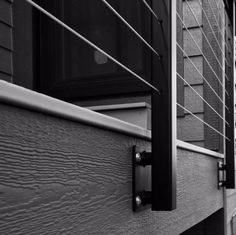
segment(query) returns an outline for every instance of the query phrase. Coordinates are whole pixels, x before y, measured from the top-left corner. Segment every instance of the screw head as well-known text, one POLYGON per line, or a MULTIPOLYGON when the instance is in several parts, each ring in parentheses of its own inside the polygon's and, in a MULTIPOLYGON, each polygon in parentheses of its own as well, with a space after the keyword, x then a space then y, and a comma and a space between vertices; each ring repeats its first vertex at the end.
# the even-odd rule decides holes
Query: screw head
POLYGON ((141 159, 141 154, 140 153, 136 153, 135 158, 136 162, 139 163, 141 162, 142 158, 141 159))
POLYGON ((135 198, 136 206, 140 206, 142 203, 141 197, 140 196, 136 196, 135 198))

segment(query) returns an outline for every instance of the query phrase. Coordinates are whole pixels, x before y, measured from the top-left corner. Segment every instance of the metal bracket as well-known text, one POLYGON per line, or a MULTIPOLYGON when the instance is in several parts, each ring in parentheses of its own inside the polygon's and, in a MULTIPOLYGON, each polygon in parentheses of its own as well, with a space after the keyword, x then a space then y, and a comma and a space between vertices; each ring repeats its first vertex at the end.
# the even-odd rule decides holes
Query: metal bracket
POLYGON ((218 189, 220 189, 222 187, 226 187, 226 165, 222 162, 217 162, 218 172, 218 189))
POLYGON ((151 201, 151 168, 152 156, 151 152, 147 151, 144 150, 136 146, 133 146, 133 157, 132 161, 133 167, 133 194, 132 198, 133 202, 133 211, 140 211, 148 207, 150 207, 151 201))

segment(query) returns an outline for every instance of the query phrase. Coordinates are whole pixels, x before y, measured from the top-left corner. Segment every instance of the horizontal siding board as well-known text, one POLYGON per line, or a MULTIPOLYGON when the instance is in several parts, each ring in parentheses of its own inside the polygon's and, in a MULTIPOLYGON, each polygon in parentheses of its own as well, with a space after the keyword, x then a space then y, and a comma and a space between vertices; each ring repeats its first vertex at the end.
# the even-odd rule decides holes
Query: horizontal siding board
POLYGON ((81 124, 1 104, 0 122, 0 231, 4 234, 9 234, 13 232, 17 234, 56 234, 60 233, 79 234, 160 234, 176 235, 180 233, 209 216, 223 206, 223 197, 222 191, 217 189, 217 179, 216 175, 217 169, 216 159, 184 150, 178 150, 177 187, 177 209, 172 212, 153 212, 146 210, 140 213, 133 213, 131 208, 132 188, 132 180, 131 149, 134 144, 149 148, 151 143, 139 139, 81 124))
POLYGON ((188 56, 192 56, 201 55, 202 53, 202 33, 200 29, 201 28, 193 28, 195 29, 190 29, 187 31, 188 30, 183 30, 183 47, 188 56), (191 36, 190 34, 191 32, 191 36))
POLYGON ((203 84, 203 79, 201 75, 203 75, 203 58, 202 56, 198 56, 196 57, 191 57, 191 63, 186 57, 184 60, 184 77, 187 82, 192 85, 193 84, 203 84), (194 63, 195 67, 193 65, 194 63))
POLYGON ((0 22, 0 46, 5 48, 11 50, 13 49, 12 38, 12 28, 7 25, 0 22))
MULTIPOLYGON (((186 115, 182 118, 179 118, 177 124, 177 138, 184 141, 203 141, 204 139, 204 124, 200 121, 198 120, 194 117, 190 115, 186 115)), ((203 114, 196 114, 199 118, 203 119, 203 114)))
POLYGON ((185 86, 185 102, 184 107, 185 107, 190 111, 194 113, 199 113, 204 111, 203 108, 203 99, 200 97, 203 97, 203 86, 201 85, 195 85, 194 87, 193 85, 191 89, 189 86, 185 86), (196 91, 195 93, 193 90, 193 88, 196 91))
POLYGON ((12 3, 8 1, 4 0, 0 0, 0 21, 1 21, 11 26, 13 25, 12 14, 12 3))
POLYGON ((201 6, 198 1, 199 0, 195 0, 191 1, 187 1, 188 3, 187 5, 186 1, 183 1, 183 8, 184 22, 187 27, 191 27, 202 26, 202 10, 201 6), (195 19, 193 15, 194 12, 197 22, 195 19), (191 7, 192 11, 190 10, 191 7), (192 12, 193 10, 193 14, 192 12), (190 5, 190 8, 189 7, 190 5))
POLYGON ((3 72, 8 74, 11 75, 13 74, 12 61, 12 53, 10 51, 0 47, 0 72, 3 72))

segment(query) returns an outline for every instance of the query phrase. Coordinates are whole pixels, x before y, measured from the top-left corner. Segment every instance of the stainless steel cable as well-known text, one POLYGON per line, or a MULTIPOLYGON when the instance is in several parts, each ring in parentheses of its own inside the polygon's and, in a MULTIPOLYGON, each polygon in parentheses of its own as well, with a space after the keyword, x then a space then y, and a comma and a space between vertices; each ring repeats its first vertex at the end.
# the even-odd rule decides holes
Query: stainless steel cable
POLYGON ((209 0, 207 0, 207 1, 209 5, 213 16, 219 29, 221 29, 221 28, 216 16, 211 4, 210 4, 209 0))
POLYGON ((202 50, 199 46, 195 39, 194 38, 189 30, 186 25, 181 18, 178 12, 176 12, 177 15, 181 22, 185 28, 185 29, 189 34, 192 39, 199 50, 201 52, 204 59, 207 63, 213 73, 222 87, 225 92, 225 89, 224 89, 222 81, 221 81, 216 73, 207 59, 204 54, 202 50))
MULTIPOLYGON (((203 7, 201 2, 199 1, 201 0, 198 0, 198 2, 201 7, 206 19, 211 30, 218 46, 221 51, 222 55, 226 56, 225 55, 225 54, 222 49, 220 45, 214 30, 213 29, 208 17, 203 7)), ((229 64, 226 58, 225 59, 227 64, 229 64)), ((228 79, 226 76, 227 80, 228 80, 228 79)))
MULTIPOLYGON (((207 0, 208 3, 210 7, 212 14, 219 29, 221 29, 221 28, 216 16, 211 4, 210 4, 209 0, 207 0)), ((229 67, 229 63, 226 57, 225 59, 227 64, 229 67)), ((229 49, 227 43, 225 43, 225 45, 229 51, 229 49)), ((227 74, 225 74, 225 75, 227 79, 228 80, 229 80, 227 74)), ((220 33, 221 35, 222 37, 222 33, 220 33)))
POLYGON ((163 22, 162 21, 153 10, 145 0, 141 0, 144 4, 149 10, 154 17, 155 17, 158 22, 159 23, 163 22))
POLYGON ((145 45, 149 47, 149 49, 150 49, 160 58, 161 58, 160 54, 142 37, 126 20, 109 4, 106 0, 100 0, 118 17, 134 34, 145 44, 145 45))
POLYGON ((219 12, 220 12, 220 8, 216 1, 217 0, 214 0, 215 3, 217 7, 218 11, 219 12))
MULTIPOLYGON (((200 29, 206 40, 212 52, 218 63, 221 68, 222 71, 224 71, 223 67, 220 62, 216 54, 215 53, 214 49, 212 47, 210 42, 205 33, 200 25, 199 21, 198 21, 196 16, 195 13, 194 13, 192 8, 189 3, 189 0, 187 0, 185 1, 193 16, 200 29)), ((229 95, 229 94, 227 90, 225 88, 225 91, 227 95, 228 97, 229 95)))
MULTIPOLYGON (((41 12, 46 15, 50 18, 69 31, 77 37, 95 49, 99 51, 110 59, 115 63, 117 64, 127 71, 140 80, 153 89, 159 93, 160 93, 158 89, 138 75, 121 63, 104 51, 86 38, 77 32, 69 26, 50 13, 40 6, 31 0, 26 0, 26 1, 41 12)), ((197 116, 187 109, 181 105, 177 103, 178 106, 183 109, 194 117, 213 130, 226 139, 230 141, 228 137, 227 137, 210 125, 197 116)), ((187 56, 187 58, 188 58, 195 68, 207 83, 208 83, 201 73, 193 63, 189 57, 187 56)), ((186 56, 186 52, 182 49, 178 43, 177 44, 177 45, 182 51, 186 56)), ((221 101, 222 101, 218 95, 212 87, 211 88, 221 101)))
POLYGON ((196 115, 194 114, 189 110, 178 103, 177 102, 177 106, 178 106, 194 117, 200 121, 211 129, 213 130, 227 140, 230 141, 230 139, 215 128, 211 126, 211 125, 204 121, 196 115))
POLYGON ((80 39, 92 47, 100 52, 106 56, 115 63, 124 69, 138 79, 153 89, 160 94, 159 89, 154 86, 148 82, 143 78, 134 72, 123 64, 117 60, 100 48, 83 36, 66 24, 40 6, 33 1, 31 0, 25 0, 34 7, 38 9, 40 12, 44 14, 69 31, 78 38, 80 39))
POLYGON ((224 102, 217 93, 211 85, 207 80, 202 74, 196 66, 192 61, 187 54, 182 48, 177 41, 176 44, 181 51, 183 52, 186 57, 190 62, 195 69, 202 78, 213 92, 217 97, 222 104, 223 104, 224 108, 226 108, 229 112, 229 109, 225 104, 224 102))
POLYGON ((192 90, 200 97, 202 101, 208 105, 218 116, 219 117, 229 126, 230 126, 228 122, 224 119, 224 117, 219 114, 204 98, 188 83, 177 71, 177 75, 180 79, 181 78, 182 81, 187 84, 190 89, 191 87, 191 91, 192 90))

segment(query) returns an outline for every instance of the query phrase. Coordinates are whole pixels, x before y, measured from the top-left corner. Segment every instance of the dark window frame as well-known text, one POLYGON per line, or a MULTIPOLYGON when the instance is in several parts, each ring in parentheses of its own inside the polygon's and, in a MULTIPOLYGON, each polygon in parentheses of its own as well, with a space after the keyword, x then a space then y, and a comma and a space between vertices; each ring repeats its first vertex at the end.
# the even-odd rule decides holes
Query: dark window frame
MULTIPOLYGON (((137 94, 151 94, 151 89, 131 75, 124 71, 120 72, 116 75, 112 75, 94 76, 89 82, 87 77, 74 80, 68 80, 64 81, 60 80, 55 83, 49 89, 43 82, 43 75, 40 67, 42 63, 41 59, 45 58, 41 52, 46 50, 41 45, 41 41, 40 37, 41 33, 40 26, 40 21, 41 15, 38 11, 34 11, 34 22, 35 34, 34 38, 35 57, 35 81, 37 81, 35 84, 34 89, 40 92, 48 95, 53 97, 72 102, 75 101, 87 99, 108 96, 115 96, 137 94), (68 95, 68 90, 70 91, 68 95)), ((149 48, 145 49, 146 45, 142 44, 143 56, 143 64, 144 70, 140 73, 137 72, 137 74, 145 78, 150 83, 152 79, 152 64, 153 56, 151 51, 149 48)), ((143 32, 142 33, 147 40, 151 42, 153 29, 152 24, 151 17, 150 13, 146 12, 142 12, 144 20, 146 19, 142 27, 143 32)), ((36 1, 39 5, 41 0, 40 0, 36 1)), ((150 3, 151 0, 147 1, 150 3)), ((57 58, 60 56, 56 56, 57 58)))

